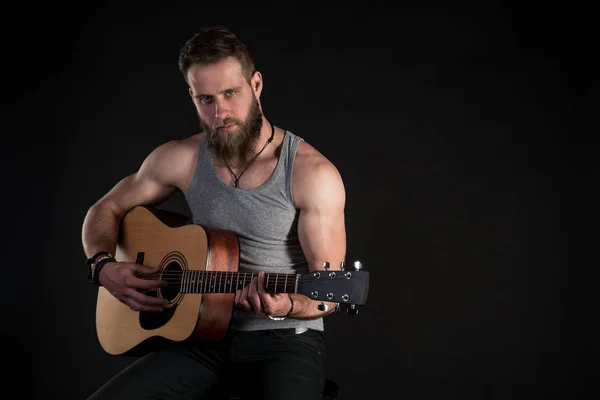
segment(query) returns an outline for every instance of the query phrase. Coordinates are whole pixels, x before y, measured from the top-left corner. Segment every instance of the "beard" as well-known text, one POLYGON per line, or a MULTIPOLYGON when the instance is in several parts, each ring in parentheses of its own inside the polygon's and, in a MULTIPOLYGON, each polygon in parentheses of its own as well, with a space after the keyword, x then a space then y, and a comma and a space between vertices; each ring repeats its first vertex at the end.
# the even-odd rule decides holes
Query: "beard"
POLYGON ((249 160, 254 154, 256 145, 260 136, 263 122, 261 113, 257 99, 254 95, 248 115, 244 121, 233 118, 216 119, 212 127, 199 117, 201 126, 204 130, 209 148, 213 150, 215 157, 221 161, 226 162, 229 160, 236 159, 242 162, 249 160), (231 131, 219 131, 219 128, 232 123, 236 124, 235 130, 231 131))

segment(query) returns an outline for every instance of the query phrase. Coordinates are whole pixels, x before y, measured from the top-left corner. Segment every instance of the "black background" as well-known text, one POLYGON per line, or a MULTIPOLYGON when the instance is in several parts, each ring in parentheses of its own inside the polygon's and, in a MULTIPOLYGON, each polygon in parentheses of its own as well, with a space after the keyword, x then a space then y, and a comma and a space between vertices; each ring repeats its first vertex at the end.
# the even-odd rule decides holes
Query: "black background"
MULTIPOLYGON (((569 141, 581 131, 580 119, 591 82, 581 78, 589 53, 577 33, 585 12, 561 7, 486 2, 473 7, 395 5, 291 2, 279 5, 172 2, 158 4, 109 2, 77 5, 35 4, 4 8, 2 42, 3 207, 11 222, 6 234, 5 298, 2 317, 4 388, 16 387, 20 398, 84 398, 132 359, 105 355, 95 338, 95 289, 87 280, 81 241, 81 225, 88 207, 120 178, 135 171, 147 154, 167 140, 189 136, 199 130, 196 113, 176 64, 180 47, 201 26, 225 23, 249 43, 264 78, 262 101, 267 119, 303 137, 336 164, 346 184, 347 261, 360 260, 371 274, 369 301, 357 316, 335 314, 326 319, 330 377, 340 384, 343 400, 393 393, 393 398, 507 399, 590 394, 590 378, 597 377, 597 369, 579 363, 597 347, 586 346, 579 313, 584 286, 567 266, 566 194, 572 178, 569 141)), ((177 195, 162 207, 188 213, 183 197, 177 195)))

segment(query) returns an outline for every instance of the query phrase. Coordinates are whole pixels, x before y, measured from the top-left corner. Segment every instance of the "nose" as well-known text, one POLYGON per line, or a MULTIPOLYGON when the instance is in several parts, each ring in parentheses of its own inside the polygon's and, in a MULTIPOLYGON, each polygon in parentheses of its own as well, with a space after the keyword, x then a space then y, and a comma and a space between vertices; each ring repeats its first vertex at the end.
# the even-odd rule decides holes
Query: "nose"
POLYGON ((220 99, 215 99, 214 102, 214 117, 217 119, 225 119, 228 115, 228 111, 225 100, 220 99))

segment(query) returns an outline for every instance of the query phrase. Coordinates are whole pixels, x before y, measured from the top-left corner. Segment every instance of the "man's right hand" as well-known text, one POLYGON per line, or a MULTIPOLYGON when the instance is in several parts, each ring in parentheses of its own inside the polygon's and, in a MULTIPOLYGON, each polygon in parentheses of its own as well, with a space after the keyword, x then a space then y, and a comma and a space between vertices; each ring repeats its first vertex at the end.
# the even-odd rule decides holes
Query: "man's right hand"
POLYGON ((99 282, 117 299, 135 311, 162 311, 164 306, 170 302, 166 299, 147 295, 142 293, 149 290, 166 286, 167 282, 163 280, 153 280, 137 277, 135 273, 141 273, 145 274, 156 273, 160 269, 146 266, 131 262, 109 262, 101 269, 99 277, 99 282))

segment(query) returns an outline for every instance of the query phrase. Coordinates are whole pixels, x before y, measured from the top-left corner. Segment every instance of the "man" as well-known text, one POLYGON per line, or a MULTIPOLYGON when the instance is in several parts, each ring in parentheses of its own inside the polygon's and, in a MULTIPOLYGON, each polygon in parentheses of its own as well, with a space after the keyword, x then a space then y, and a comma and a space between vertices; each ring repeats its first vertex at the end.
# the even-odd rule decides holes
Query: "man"
POLYGON ((325 349, 323 341, 323 317, 332 312, 336 304, 328 303, 325 311, 319 309, 320 302, 299 294, 270 294, 265 292, 263 272, 306 273, 321 268, 326 260, 337 271, 345 258, 346 240, 344 216, 345 192, 341 177, 334 165, 303 139, 274 125, 264 116, 260 99, 263 81, 245 44, 226 27, 212 27, 197 33, 181 49, 179 64, 200 120, 202 132, 184 139, 165 142, 148 155, 137 172, 124 178, 90 208, 83 223, 82 241, 91 269, 100 271, 92 279, 133 310, 159 312, 167 301, 143 293, 163 285, 163 281, 139 279, 134 272, 154 272, 152 267, 114 259, 119 223, 127 211, 138 205, 156 206, 179 190, 186 197, 194 222, 205 227, 229 230, 238 234, 240 246, 240 270, 262 272, 249 285, 235 294, 234 309, 226 338, 218 343, 192 343, 149 354, 141 358, 101 387, 91 399, 205 398, 221 376, 231 378, 232 366, 239 374, 232 379, 240 383, 242 398, 319 400, 325 380, 325 349))

